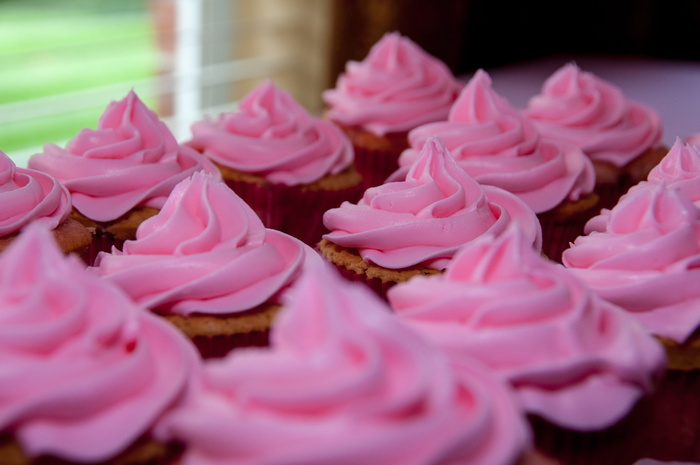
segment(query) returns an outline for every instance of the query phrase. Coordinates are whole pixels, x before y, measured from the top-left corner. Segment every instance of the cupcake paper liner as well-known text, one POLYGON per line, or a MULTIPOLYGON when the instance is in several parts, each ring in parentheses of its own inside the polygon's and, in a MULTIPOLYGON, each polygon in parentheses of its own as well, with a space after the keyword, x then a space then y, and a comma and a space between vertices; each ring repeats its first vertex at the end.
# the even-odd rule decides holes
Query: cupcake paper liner
POLYGON ((112 246, 116 246, 120 251, 124 243, 124 241, 117 238, 111 233, 101 230, 96 230, 94 234, 86 257, 84 260, 88 266, 93 266, 97 255, 101 252, 112 253, 112 246))
POLYGON ((279 184, 268 186, 262 186, 242 181, 235 181, 226 179, 226 183, 232 189, 255 211, 266 227, 284 232, 300 240, 310 246, 314 246, 328 230, 323 226, 323 215, 326 210, 337 207, 344 201, 356 202, 361 196, 363 192, 362 184, 339 190, 305 190, 297 186, 288 186, 279 184))
POLYGON ((191 339, 199 351, 202 358, 220 358, 225 356, 234 349, 245 347, 265 347, 269 346, 269 330, 267 331, 253 331, 246 333, 241 333, 228 335, 208 336, 194 336, 191 339))
POLYGON ((544 217, 539 218, 542 229, 542 253, 551 260, 561 263, 561 258, 563 251, 569 248, 570 244, 578 237, 583 234, 584 227, 589 218, 589 215, 582 215, 564 222, 558 221, 544 217))
POLYGON ((385 180, 395 171, 398 169, 398 161, 401 151, 385 150, 374 150, 355 146, 355 166, 357 170, 363 177, 363 190, 384 184, 385 180))
POLYGON ((387 299, 387 291, 397 283, 393 282, 385 282, 378 278, 369 278, 364 274, 357 273, 342 266, 336 264, 332 264, 344 278, 352 282, 358 282, 364 284, 373 291, 380 297, 386 301, 387 299))

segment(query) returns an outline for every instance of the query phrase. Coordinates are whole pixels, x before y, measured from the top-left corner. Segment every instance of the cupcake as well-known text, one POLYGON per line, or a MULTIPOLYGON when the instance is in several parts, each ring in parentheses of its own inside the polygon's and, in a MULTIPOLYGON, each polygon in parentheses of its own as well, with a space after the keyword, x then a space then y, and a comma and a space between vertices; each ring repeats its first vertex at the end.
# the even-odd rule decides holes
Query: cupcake
POLYGON ((220 114, 217 120, 201 120, 192 126, 193 137, 187 144, 200 152, 218 166, 226 183, 245 201, 249 204, 262 220, 266 227, 279 230, 298 238, 309 245, 315 245, 323 233, 322 215, 325 210, 340 205, 344 200, 356 201, 362 193, 361 177, 353 167, 353 148, 346 136, 335 126, 329 122, 313 117, 286 92, 275 87, 270 81, 266 81, 242 99, 238 111, 220 114))
POLYGON ((275 230, 265 229, 259 218, 236 194, 220 181, 207 174, 197 173, 177 185, 159 213, 143 222, 137 231, 135 240, 125 241, 123 249, 98 255, 94 269, 104 279, 118 286, 138 304, 167 319, 191 338, 205 357, 219 357, 236 347, 267 344, 269 328, 280 309, 280 295, 298 275, 307 256, 312 257, 314 252, 295 238, 275 230))
POLYGON ((569 63, 558 70, 544 82, 540 94, 529 99, 526 115, 534 121, 543 136, 567 141, 580 147, 593 162, 596 171, 597 189, 601 196, 601 207, 611 207, 629 187, 646 178, 649 172, 663 157, 668 149, 662 146, 662 123, 658 114, 646 105, 627 99, 620 88, 588 72, 583 72, 573 63, 569 63))
POLYGON ((90 230, 76 221, 68 218, 71 208, 71 201, 68 191, 51 176, 34 170, 18 168, 8 156, 0 150, 0 252, 7 248, 27 225, 36 222, 53 231, 54 236, 60 247, 66 253, 73 253, 87 260, 92 234, 90 230))
POLYGON ((517 195, 533 209, 542 225, 544 255, 558 262, 562 250, 581 233, 586 220, 597 213, 598 197, 594 191, 595 177, 592 164, 580 149, 570 144, 541 138, 533 123, 517 111, 503 98, 492 90, 490 75, 480 69, 468 83, 452 107, 447 121, 428 124, 418 127, 409 133, 410 148, 404 151, 399 160, 400 168, 390 179, 400 179, 417 157, 428 139, 436 136, 441 138, 461 167, 480 184, 499 187, 517 195))
POLYGON ((544 259, 525 241, 517 228, 510 228, 499 236, 485 235, 461 248, 443 275, 429 279, 418 278, 394 287, 388 293, 389 303, 399 319, 443 349, 457 368, 466 360, 475 358, 484 363, 512 386, 522 406, 531 416, 538 447, 565 463, 608 464, 632 463, 628 460, 635 448, 637 439, 624 428, 605 439, 576 433, 608 430, 629 414, 638 401, 650 393, 663 370, 665 361, 662 347, 637 322, 621 309, 599 298, 571 273, 560 265, 544 259))
POLYGON ((194 347, 171 326, 136 306, 120 290, 94 277, 76 257, 63 257, 47 230, 33 223, 0 257, 0 387, 0 461, 4 464, 86 464, 121 465, 166 463, 181 451, 177 443, 155 439, 152 433, 161 416, 185 400, 199 365, 194 347))
POLYGON ((450 463, 489 465, 514 465, 529 445, 529 431, 508 389, 476 363, 458 374, 452 370, 443 354, 395 319, 384 303, 363 287, 342 280, 327 264, 316 263, 289 292, 285 311, 272 331, 271 347, 241 349, 222 359, 207 361, 199 388, 187 405, 167 415, 159 426, 159 437, 175 439, 185 445, 182 465, 203 465, 243 463, 324 465, 333 464, 397 465, 450 463))
POLYGON ((367 190, 357 204, 346 202, 338 208, 329 210, 324 216, 324 223, 331 232, 324 236, 318 247, 321 254, 335 265, 344 276, 351 280, 364 282, 381 295, 394 284, 405 281, 416 275, 428 275, 442 272, 459 248, 483 234, 500 234, 510 223, 517 223, 533 248, 539 250, 541 246, 541 233, 539 224, 532 210, 517 197, 499 188, 480 185, 463 170, 438 138, 431 138, 424 146, 419 157, 410 168, 404 181, 387 183, 367 190))
POLYGON ((380 185, 397 167, 397 158, 408 145, 407 137, 408 131, 422 124, 446 119, 450 108, 463 86, 444 63, 427 53, 411 40, 395 32, 385 34, 371 49, 367 57, 361 62, 351 61, 347 63, 346 71, 339 76, 335 88, 327 90, 322 95, 327 106, 326 117, 341 127, 350 138, 355 149, 355 165, 364 178, 364 188, 380 185))
POLYGON ((180 146, 164 123, 140 101, 132 90, 123 100, 110 103, 100 118, 96 130, 83 129, 63 148, 50 144, 45 145, 43 152, 30 157, 28 167, 52 175, 67 188, 71 195, 73 209, 70 217, 96 230, 93 257, 99 250, 109 250, 113 244, 119 247, 124 240, 133 239, 138 225, 145 219, 157 213, 175 185, 198 170, 217 173, 214 166, 191 148, 180 146))
MULTIPOLYGON (((647 182, 665 182, 668 188, 677 189, 683 192, 696 206, 700 206, 700 145, 695 145, 691 143, 684 143, 678 138, 666 156, 662 159, 660 163, 651 170, 647 178, 647 182)), ((631 189, 635 189, 634 185, 631 189)))
POLYGON ((647 182, 622 197, 617 205, 604 216, 596 218, 590 233, 577 239, 563 255, 563 263, 574 274, 583 280, 601 297, 623 308, 663 343, 667 353, 669 370, 664 379, 653 407, 655 432, 645 443, 651 458, 700 461, 700 436, 696 427, 700 419, 700 400, 697 395, 700 384, 700 289, 697 285, 700 275, 700 210, 678 189, 671 189, 663 182, 647 182))

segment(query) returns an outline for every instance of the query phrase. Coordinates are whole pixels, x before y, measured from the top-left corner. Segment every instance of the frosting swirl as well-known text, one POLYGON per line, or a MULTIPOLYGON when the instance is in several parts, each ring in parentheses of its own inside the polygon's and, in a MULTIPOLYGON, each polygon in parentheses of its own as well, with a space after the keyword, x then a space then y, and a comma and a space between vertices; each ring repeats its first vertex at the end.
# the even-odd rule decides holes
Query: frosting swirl
POLYGON ((664 181, 669 188, 679 189, 690 199, 697 205, 700 206, 700 145, 694 145, 691 143, 684 143, 679 139, 677 139, 667 155, 662 159, 660 163, 651 170, 647 178, 649 182, 660 182, 664 181))
POLYGON ((102 277, 123 289, 134 301, 147 308, 160 312, 188 315, 194 312, 214 314, 225 314, 251 309, 273 298, 294 279, 300 270, 306 254, 304 245, 292 237, 274 230, 266 229, 252 210, 225 184, 207 174, 197 173, 177 185, 159 213, 143 222, 137 231, 135 240, 125 241, 122 252, 113 248, 112 254, 100 253, 94 266, 102 277))
POLYGON ((157 419, 184 396, 197 363, 194 347, 169 325, 135 306, 123 293, 92 275, 73 257, 63 257, 48 232, 40 226, 32 225, 0 256, 0 366, 0 431, 12 434, 29 456, 52 455, 69 461, 96 463, 113 457, 150 430, 157 419))
POLYGON ((326 90, 322 97, 329 107, 328 118, 347 126, 361 126, 379 136, 394 132, 404 132, 426 123, 445 119, 462 86, 443 62, 428 54, 410 39, 395 32, 385 34, 371 49, 367 57, 362 62, 348 61, 346 71, 339 76, 335 89, 326 90))
POLYGON ((219 164, 239 171, 263 175, 269 182, 289 186, 313 182, 329 174, 336 174, 347 168, 353 161, 354 153, 350 142, 340 129, 330 122, 313 117, 286 92, 275 87, 271 81, 266 81, 241 100, 238 111, 222 113, 215 122, 208 119, 195 123, 192 127, 193 138, 187 144, 219 164))
POLYGON ((123 100, 110 103, 100 118, 97 130, 83 129, 68 143, 65 149, 52 144, 45 144, 43 153, 33 155, 28 162, 29 167, 52 175, 70 191, 74 208, 85 216, 93 220, 103 222, 115 220, 134 208, 144 206, 160 208, 175 184, 197 171, 219 172, 210 162, 190 148, 179 145, 165 124, 131 91, 123 100))
POLYGON ((160 433, 183 441, 186 445, 183 465, 262 463, 272 465, 299 463, 310 465, 338 464, 399 465, 438 463, 476 463, 489 465, 514 463, 529 440, 527 428, 506 387, 473 364, 460 375, 451 370, 444 355, 398 322, 383 303, 366 289, 344 281, 326 264, 317 262, 291 289, 283 311, 272 330, 270 348, 244 348, 223 359, 209 361, 205 367, 202 385, 192 402, 165 418, 160 433))
POLYGON ((410 148, 405 150, 399 158, 399 171, 389 179, 397 179, 418 156, 429 137, 435 136, 440 137, 463 169, 479 183, 499 187, 519 196, 537 213, 548 211, 566 200, 575 201, 592 191, 595 185, 595 176, 592 165, 580 149, 569 144, 541 139, 533 123, 521 115, 503 98, 492 90, 490 75, 480 69, 469 82, 452 107, 447 121, 428 124, 418 127, 409 133, 410 148))
POLYGON ((464 244, 485 233, 499 234, 513 221, 525 231, 530 244, 539 249, 541 245, 540 225, 531 209, 516 197, 503 190, 489 186, 481 186, 460 168, 439 138, 431 138, 424 146, 419 157, 410 168, 404 181, 387 183, 367 190, 357 205, 345 201, 339 208, 328 210, 324 216, 324 224, 331 232, 322 237, 343 247, 356 248, 364 260, 386 268, 396 269, 421 264, 438 269, 444 268, 457 250, 464 244))
POLYGON ((610 163, 618 167, 623 166, 645 151, 659 146, 662 136, 662 126, 660 117, 654 110, 640 103, 628 100, 620 89, 611 83, 603 80, 588 72, 582 72, 573 62, 562 67, 545 81, 540 94, 531 98, 525 114, 534 121, 543 136, 567 141, 581 148, 591 159, 610 163))
POLYGON ((600 299, 560 265, 545 260, 526 243, 517 229, 511 228, 500 237, 484 236, 464 247, 455 257, 446 272, 429 280, 417 277, 406 283, 401 283, 388 291, 388 300, 400 319, 443 348, 457 365, 465 358, 474 357, 485 363, 513 385, 525 409, 563 427, 581 431, 603 429, 621 419, 639 398, 651 390, 654 378, 665 365, 663 348, 622 310, 600 299))
POLYGON ((700 323, 697 307, 700 303, 700 288, 695 284, 700 278, 700 211, 680 190, 667 188, 664 182, 653 183, 649 182, 622 197, 617 205, 600 222, 596 231, 578 238, 562 256, 563 264, 590 286, 603 298, 627 310, 654 334, 683 342, 700 323))
POLYGON ((0 151, 0 206, 0 237, 18 232, 29 223, 35 221, 41 223, 50 229, 54 229, 67 218, 71 208, 71 201, 68 191, 51 176, 34 170, 18 168, 6 154, 0 151))

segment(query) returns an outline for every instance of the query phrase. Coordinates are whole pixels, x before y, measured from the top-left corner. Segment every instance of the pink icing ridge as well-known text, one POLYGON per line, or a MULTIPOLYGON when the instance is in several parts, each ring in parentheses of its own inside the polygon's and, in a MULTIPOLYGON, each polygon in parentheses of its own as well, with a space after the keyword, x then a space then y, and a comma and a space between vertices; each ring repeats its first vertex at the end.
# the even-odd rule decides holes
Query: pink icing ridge
POLYGON ((575 201, 592 191, 595 185, 595 174, 589 159, 574 145, 551 140, 542 140, 533 123, 521 115, 503 98, 493 91, 489 75, 480 69, 469 82, 451 108, 448 121, 426 124, 409 132, 410 148, 405 150, 399 158, 399 169, 390 179, 398 179, 419 155, 420 151, 430 137, 440 137, 463 169, 481 184, 497 186, 513 193, 525 201, 537 214, 550 210, 566 200, 575 201))
POLYGON ((620 89, 611 83, 601 79, 591 73, 581 71, 573 62, 561 68, 545 81, 540 94, 530 99, 526 113, 535 123, 543 136, 565 140, 578 146, 592 159, 611 163, 618 167, 623 166, 645 151, 660 146, 662 135, 662 124, 659 115, 652 109, 638 102, 628 100, 620 89))
POLYGON ((93 276, 73 257, 64 258, 47 231, 40 226, 31 224, 3 254, 0 260, 0 366, 0 431, 11 433, 30 457, 48 454, 70 461, 95 463, 112 457, 150 430, 157 419, 187 394, 191 376, 198 370, 194 348, 174 328, 137 307, 117 289, 93 276))
POLYGON ((528 241, 537 249, 541 249, 541 228, 533 211, 515 196, 495 187, 480 185, 461 169, 439 138, 432 138, 424 146, 419 157, 411 167, 404 181, 389 183, 368 189, 358 204, 344 203, 338 208, 329 210, 324 214, 324 224, 331 232, 322 237, 343 247, 356 248, 364 260, 386 268, 396 269, 421 264, 438 269, 444 268, 458 249, 466 243, 485 233, 499 234, 513 221, 524 230, 528 241))
POLYGON ((412 41, 396 32, 385 34, 371 49, 368 55, 362 62, 350 61, 346 67, 346 71, 339 76, 335 89, 326 90, 322 97, 329 107, 328 114, 329 118, 344 125, 353 126, 359 125, 379 136, 392 132, 404 132, 426 123, 445 119, 462 86, 443 62, 428 54, 412 41))
POLYGON ((664 350, 647 332, 622 310, 600 299, 563 267, 544 259, 531 248, 516 228, 510 229, 499 237, 484 236, 464 247, 455 257, 445 274, 428 279, 417 277, 388 290, 388 301, 400 319, 443 348, 457 365, 464 359, 477 358, 512 384, 525 409, 565 428, 583 431, 603 429, 613 424, 627 414, 636 401, 651 390, 655 378, 665 367, 664 350))
POLYGON ((46 144, 43 153, 33 155, 28 162, 28 167, 53 175, 70 191, 74 208, 87 217, 96 221, 110 221, 120 217, 135 207, 146 206, 160 208, 175 184, 197 171, 203 170, 214 174, 219 172, 214 165, 191 148, 180 146, 164 123, 131 91, 123 100, 110 103, 100 118, 97 130, 83 129, 68 143, 65 149, 52 144, 46 144))
POLYGON ((624 196, 599 224, 597 230, 578 238, 571 247, 563 253, 563 263, 603 298, 620 306, 632 314, 652 333, 680 342, 685 340, 700 323, 700 289, 696 284, 700 278, 700 211, 680 190, 667 188, 664 181, 656 183, 647 183, 624 196))
POLYGON ((0 236, 16 233, 31 222, 39 222, 51 229, 55 228, 66 219, 71 209, 71 201, 68 191, 51 176, 34 170, 18 168, 6 154, 0 150, 0 236))
POLYGON ((105 279, 119 286, 137 303, 152 310, 186 315, 195 312, 214 314, 225 314, 251 309, 276 297, 299 273, 306 257, 306 246, 290 236, 274 230, 266 229, 252 210, 226 185, 209 175, 195 173, 192 177, 177 184, 160 213, 143 222, 137 231, 135 240, 125 242, 122 251, 114 249, 111 254, 102 253, 96 258, 95 269, 105 279))
POLYGON ((259 174, 276 184, 295 185, 313 182, 329 174, 336 174, 347 168, 353 161, 354 153, 350 142, 338 127, 327 121, 313 117, 286 92, 275 87, 271 81, 266 81, 243 98, 237 112, 222 113, 215 122, 208 119, 195 123, 192 127, 193 138, 188 142, 190 146, 221 165, 244 172, 259 174))
POLYGON ((201 385, 192 402, 165 418, 159 431, 161 435, 178 439, 187 444, 183 464, 260 463, 279 465, 294 463, 309 465, 399 465, 444 463, 513 464, 529 441, 529 431, 508 390, 487 371, 474 364, 467 365, 463 374, 452 371, 444 355, 394 318, 385 304, 363 287, 343 281, 326 263, 316 263, 296 284, 288 295, 285 308, 272 331, 270 349, 241 349, 225 358, 207 363, 201 385))
POLYGON ((665 181, 668 187, 680 190, 697 205, 700 206, 700 145, 694 145, 690 143, 684 143, 678 138, 667 155, 663 158, 659 164, 650 171, 647 179, 651 182, 658 182, 665 181))

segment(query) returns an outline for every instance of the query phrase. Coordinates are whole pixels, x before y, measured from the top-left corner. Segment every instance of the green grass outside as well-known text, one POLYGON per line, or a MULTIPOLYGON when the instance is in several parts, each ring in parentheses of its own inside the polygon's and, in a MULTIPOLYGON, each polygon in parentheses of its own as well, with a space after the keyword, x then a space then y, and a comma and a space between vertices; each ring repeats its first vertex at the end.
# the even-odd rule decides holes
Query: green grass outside
MULTIPOLYGON (((28 3, 26 7, 19 1, 0 1, 0 104, 19 101, 146 78, 154 74, 157 61, 157 52, 154 41, 149 14, 144 5, 142 11, 110 14, 87 10, 47 10, 28 3)), ((12 156, 13 152, 43 145, 48 142, 59 143, 71 138, 82 127, 95 127, 99 116, 109 102, 123 98, 132 86, 125 84, 122 94, 112 96, 104 102, 94 102, 94 108, 86 111, 63 113, 56 117, 41 118, 33 122, 21 121, 6 123, 0 126, 0 150, 12 156)))

